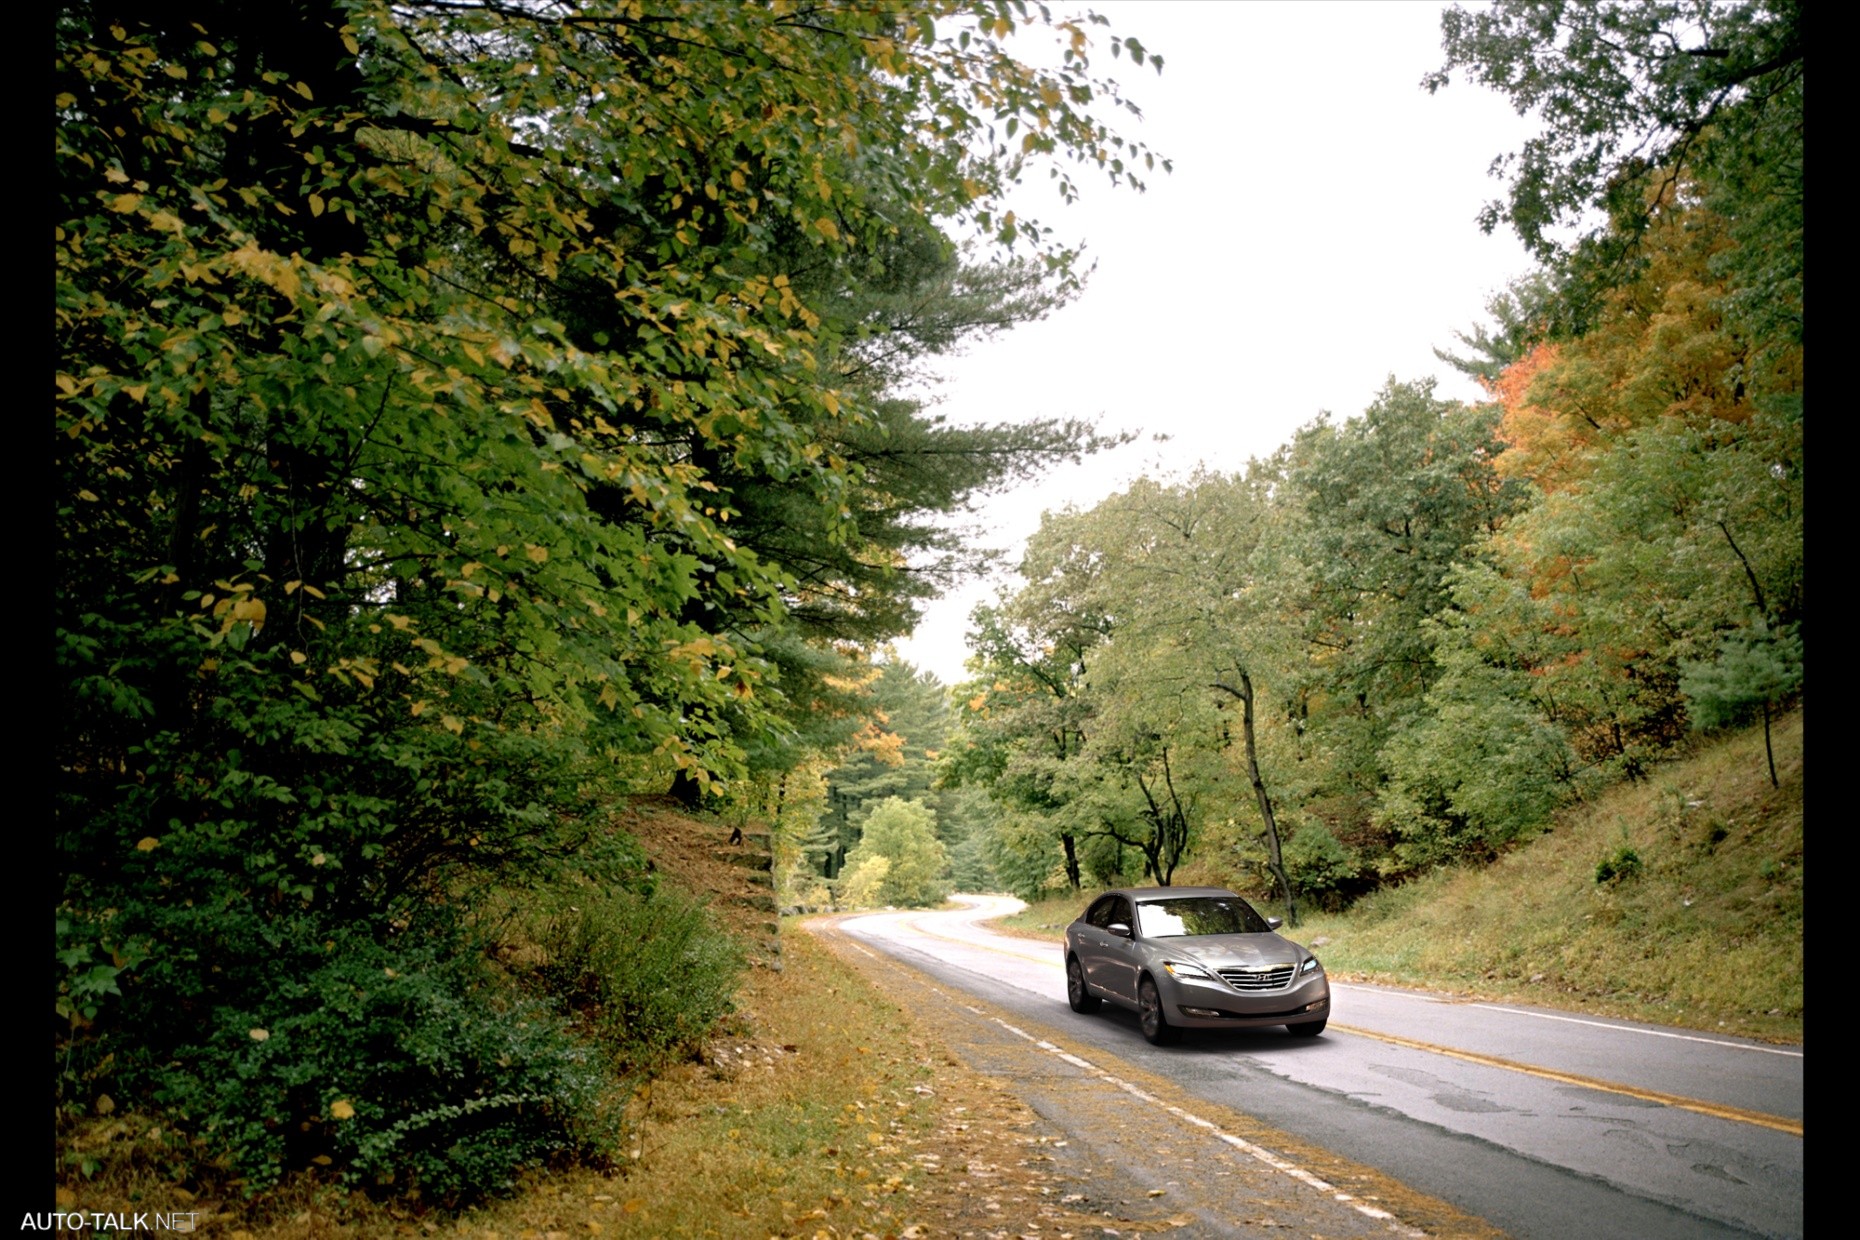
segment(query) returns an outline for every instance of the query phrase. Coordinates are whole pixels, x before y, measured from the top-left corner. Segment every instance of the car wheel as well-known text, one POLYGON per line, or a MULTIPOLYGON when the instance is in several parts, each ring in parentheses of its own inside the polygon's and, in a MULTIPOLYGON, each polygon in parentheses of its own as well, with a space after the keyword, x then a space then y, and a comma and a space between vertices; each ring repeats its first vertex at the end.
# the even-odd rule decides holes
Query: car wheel
POLYGON ((1141 1029, 1147 1040, 1153 1044, 1164 1045, 1176 1042, 1180 1035, 1180 1030, 1168 1024, 1155 983, 1148 977, 1143 977, 1139 989, 1139 1016, 1141 1029))
POLYGON ((1076 957, 1069 957, 1067 963, 1067 983, 1069 1004, 1074 1012, 1088 1014, 1096 1012, 1103 1001, 1089 992, 1083 974, 1082 967, 1076 957))
POLYGON ((1318 1020, 1318 1021, 1289 1025, 1287 1027, 1289 1032, 1294 1036, 1304 1038, 1312 1038, 1321 1034, 1326 1029, 1327 1020, 1318 1020))

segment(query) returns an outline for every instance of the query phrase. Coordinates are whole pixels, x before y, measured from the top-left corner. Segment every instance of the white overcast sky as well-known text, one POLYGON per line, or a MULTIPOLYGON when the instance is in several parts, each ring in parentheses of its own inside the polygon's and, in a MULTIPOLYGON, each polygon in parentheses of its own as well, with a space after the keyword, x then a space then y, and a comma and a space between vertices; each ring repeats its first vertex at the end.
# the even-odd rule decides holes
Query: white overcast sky
MULTIPOLYGON (((1110 59, 1100 36, 1101 65, 1144 110, 1118 127, 1174 160, 1174 173, 1150 175, 1147 193, 1116 192, 1080 172, 1085 199, 1064 207, 1042 182, 1016 204, 1087 248, 1097 267, 1082 297, 1041 323, 1021 326, 942 364, 941 411, 961 423, 1079 416, 1106 430, 1138 429, 1145 439, 984 502, 977 515, 990 545, 1007 548, 1010 571, 1045 510, 1092 506, 1138 477, 1186 474, 1198 464, 1229 472, 1273 451, 1323 410, 1341 419, 1361 412, 1391 375, 1404 381, 1437 376, 1441 395, 1476 400, 1476 387, 1432 355, 1484 316, 1485 301, 1530 264, 1510 233, 1481 234, 1474 216, 1503 186, 1486 173, 1493 156, 1517 146, 1528 127, 1500 96, 1460 80, 1431 97, 1418 84, 1440 61, 1439 4, 1418 0, 1113 0, 1093 6, 1166 60, 1163 74, 1110 59)), ((934 601, 897 656, 951 684, 966 678, 968 612, 1013 577, 1010 572, 934 601)))

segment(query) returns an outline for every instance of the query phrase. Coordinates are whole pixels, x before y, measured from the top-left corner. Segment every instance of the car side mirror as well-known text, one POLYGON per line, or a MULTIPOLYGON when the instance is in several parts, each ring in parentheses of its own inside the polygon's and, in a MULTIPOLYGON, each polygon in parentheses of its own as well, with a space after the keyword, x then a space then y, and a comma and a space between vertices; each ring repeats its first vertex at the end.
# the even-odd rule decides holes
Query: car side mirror
POLYGON ((1108 933, 1118 937, 1133 938, 1131 927, 1124 923, 1116 922, 1109 924, 1106 928, 1108 933))
POLYGON ((1267 916, 1265 919, 1269 929, 1277 931, 1283 924, 1283 919, 1276 916, 1267 916))

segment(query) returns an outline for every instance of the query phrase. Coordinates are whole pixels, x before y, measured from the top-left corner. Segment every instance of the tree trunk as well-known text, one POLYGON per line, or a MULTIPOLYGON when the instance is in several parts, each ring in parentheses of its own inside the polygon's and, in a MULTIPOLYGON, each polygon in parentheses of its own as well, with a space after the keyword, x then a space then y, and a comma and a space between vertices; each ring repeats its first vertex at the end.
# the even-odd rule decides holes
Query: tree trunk
POLYGON ((1257 760, 1253 686, 1249 674, 1242 668, 1236 668, 1240 688, 1218 683, 1214 686, 1237 698, 1242 705, 1243 741, 1248 773, 1262 818, 1268 854, 1268 868, 1278 882, 1286 911, 1287 927, 1296 927, 1298 923, 1294 898, 1283 864, 1281 841, 1270 797, 1260 772, 1257 760))
POLYGON ((1081 890, 1081 877, 1074 836, 1068 832, 1062 832, 1060 836, 1064 851, 1066 875, 1073 891, 1081 890))

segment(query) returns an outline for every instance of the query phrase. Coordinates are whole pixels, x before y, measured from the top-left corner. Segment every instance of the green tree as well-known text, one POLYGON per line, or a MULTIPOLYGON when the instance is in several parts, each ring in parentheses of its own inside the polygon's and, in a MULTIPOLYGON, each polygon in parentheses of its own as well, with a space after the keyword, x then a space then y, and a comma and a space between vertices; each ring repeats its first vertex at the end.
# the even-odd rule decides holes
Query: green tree
POLYGON ((957 735, 943 764, 942 781, 953 787, 982 786, 1004 812, 989 848, 994 869, 1019 894, 1032 897, 1048 886, 1081 887, 1080 825, 1065 812, 1069 796, 1061 773, 1082 751, 1094 706, 1086 694, 1088 657, 1093 659, 1109 631, 1109 617, 1090 608, 1080 609, 1077 586, 1089 571, 1088 552, 1069 538, 1067 517, 1048 513, 1023 559, 1022 575, 1033 577, 1026 589, 974 610, 970 640, 977 677, 954 691, 961 707, 957 735))
POLYGON ((834 877, 848 850, 859 842, 857 824, 875 805, 891 797, 922 802, 935 811, 940 825, 949 809, 949 796, 937 788, 937 759, 946 744, 950 726, 948 691, 934 675, 919 671, 907 662, 891 659, 879 664, 865 688, 865 714, 861 729, 851 737, 828 777, 826 811, 808 848, 819 861, 824 877, 834 877))
POLYGON ((1639 0, 1635 3, 1594 4, 1571 0, 1504 0, 1474 10, 1455 5, 1441 17, 1446 64, 1422 81, 1430 93, 1443 88, 1457 71, 1508 96, 1519 112, 1542 122, 1519 150, 1494 159, 1492 172, 1510 178, 1507 198, 1487 205, 1479 220, 1486 232, 1508 222, 1540 261, 1573 275, 1562 329, 1580 330, 1595 293, 1633 275, 1635 250, 1655 205, 1693 174, 1708 182, 1707 202, 1737 221, 1738 251, 1725 261, 1741 271, 1742 306, 1752 317, 1800 335, 1801 279, 1803 34, 1798 0, 1729 4, 1698 0, 1639 0), (1584 229, 1573 247, 1559 238, 1565 227, 1584 229))
POLYGON ((909 590, 888 559, 925 541, 915 512, 1002 475, 1013 449, 983 434, 995 464, 883 499, 909 473, 880 471, 881 432, 934 456, 958 434, 887 409, 854 360, 879 332, 852 294, 971 226, 1029 257, 1063 289, 1074 257, 1000 204, 1012 183, 1045 166, 1068 197, 1081 166, 1133 185, 1153 160, 1093 114, 1124 101, 1091 67, 1093 25, 991 6, 518 5, 318 0, 282 5, 92 1, 61 6, 55 22, 55 660, 60 680, 55 834, 68 1089, 107 1069, 117 1096, 206 1098, 256 1052, 250 1034, 305 1010, 338 1022, 350 1009, 312 1002, 365 964, 420 974, 437 1003, 452 995, 471 1057, 402 1066, 419 1088, 361 1076, 368 1057, 279 1037, 262 1052, 288 1088, 221 1132, 255 1184, 302 1158, 331 1097, 357 1092, 358 1121, 387 1144, 418 1116, 441 1164, 454 1137, 528 1158, 574 1126, 560 1109, 511 1106, 486 1120, 474 1098, 548 1096, 553 1087, 496 1047, 513 1026, 466 966, 473 890, 584 852, 606 799, 680 775, 696 789, 792 761, 787 742, 838 666, 807 643, 832 627, 807 609, 846 579, 872 585, 867 635, 903 622, 909 590), (1062 41, 1059 63, 1039 70, 1014 59, 1007 42, 1023 19, 1062 41), (853 550, 816 573, 801 544, 853 550), (801 539, 771 535, 775 497, 801 539))
POLYGON ((1753 715, 1759 715, 1763 725, 1769 777, 1773 787, 1779 787, 1771 739, 1771 714, 1801 688, 1803 677, 1801 640, 1792 631, 1774 632, 1761 622, 1723 638, 1716 659, 1682 664, 1680 682, 1696 725, 1705 729, 1746 722, 1753 715))
POLYGON ((891 796, 872 809, 860 825, 860 842, 846 857, 846 881, 862 894, 862 901, 905 907, 919 907, 939 904, 947 895, 948 852, 936 834, 934 813, 920 802, 891 796))
POLYGON ((1417 708, 1438 673, 1425 620, 1447 606, 1449 571, 1516 508, 1523 490, 1494 469, 1503 445, 1495 438, 1496 410, 1474 409, 1434 397, 1432 383, 1402 384, 1391 380, 1362 415, 1337 424, 1323 418, 1299 431, 1283 460, 1285 509, 1271 527, 1272 555, 1290 607, 1305 629, 1307 716, 1318 715, 1344 782, 1369 791, 1381 781, 1377 753, 1395 727, 1417 708))

